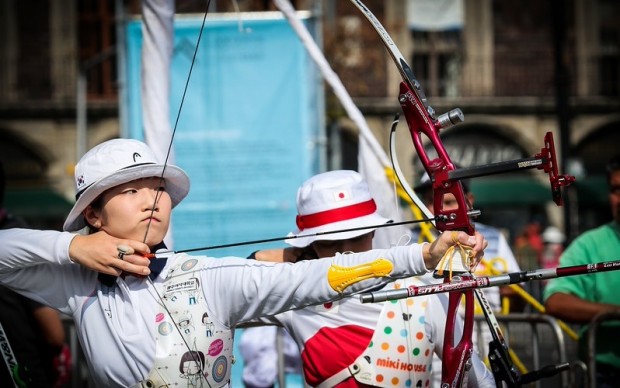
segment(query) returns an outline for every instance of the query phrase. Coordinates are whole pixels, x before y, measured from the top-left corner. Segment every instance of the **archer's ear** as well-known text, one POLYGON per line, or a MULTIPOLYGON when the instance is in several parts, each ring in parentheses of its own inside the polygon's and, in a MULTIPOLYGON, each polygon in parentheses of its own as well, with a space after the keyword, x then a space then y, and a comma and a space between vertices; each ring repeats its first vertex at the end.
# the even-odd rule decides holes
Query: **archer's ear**
POLYGON ((92 205, 90 205, 86 207, 86 208, 82 213, 87 223, 98 230, 101 226, 100 215, 100 211, 96 210, 92 205))

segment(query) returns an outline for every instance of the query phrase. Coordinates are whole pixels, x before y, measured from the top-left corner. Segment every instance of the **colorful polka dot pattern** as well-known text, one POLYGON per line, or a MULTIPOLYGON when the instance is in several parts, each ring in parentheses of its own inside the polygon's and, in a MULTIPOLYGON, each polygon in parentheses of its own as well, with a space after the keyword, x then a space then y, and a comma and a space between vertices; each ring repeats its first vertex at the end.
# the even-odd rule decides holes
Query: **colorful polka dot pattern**
MULTIPOLYGON (((378 385, 384 387, 429 387, 432 356, 432 345, 425 334, 425 312, 428 298, 423 296, 395 301, 385 303, 375 332, 366 353, 371 357, 376 375, 375 380, 378 385)), ((419 284, 416 279, 406 279, 394 282, 394 288, 406 287, 412 284, 419 284)))

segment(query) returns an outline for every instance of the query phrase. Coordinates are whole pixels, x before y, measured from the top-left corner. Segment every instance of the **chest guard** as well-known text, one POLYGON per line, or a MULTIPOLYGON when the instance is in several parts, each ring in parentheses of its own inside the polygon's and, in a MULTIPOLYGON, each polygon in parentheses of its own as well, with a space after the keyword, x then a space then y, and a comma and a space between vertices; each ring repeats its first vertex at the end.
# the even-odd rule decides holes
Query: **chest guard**
POLYGON ((233 358, 233 331, 219 329, 208 314, 198 272, 202 266, 199 260, 187 256, 171 267, 164 284, 163 298, 169 313, 162 307, 156 317, 157 338, 155 364, 147 379, 135 386, 148 387, 173 386, 181 385, 191 387, 219 387, 228 386, 233 358))
MULTIPOLYGON (((318 387, 323 388, 331 387, 351 377, 360 383, 377 387, 392 387, 397 386, 408 387, 429 386, 431 379, 432 351, 433 346, 426 334, 425 323, 426 308, 428 301, 428 295, 418 297, 385 302, 371 341, 368 347, 364 352, 352 365, 321 383, 318 387)), ((407 287, 414 284, 420 286, 420 280, 413 278, 397 280, 392 284, 395 289, 407 287)))

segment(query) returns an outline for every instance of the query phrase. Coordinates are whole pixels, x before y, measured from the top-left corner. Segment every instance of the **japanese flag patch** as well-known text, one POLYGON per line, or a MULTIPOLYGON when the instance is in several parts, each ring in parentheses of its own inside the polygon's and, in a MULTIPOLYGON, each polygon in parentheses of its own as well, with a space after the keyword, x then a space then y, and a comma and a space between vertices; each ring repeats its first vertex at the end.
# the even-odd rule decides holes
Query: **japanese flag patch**
POLYGON ((334 198, 336 202, 351 199, 351 193, 347 190, 342 190, 334 192, 334 198))

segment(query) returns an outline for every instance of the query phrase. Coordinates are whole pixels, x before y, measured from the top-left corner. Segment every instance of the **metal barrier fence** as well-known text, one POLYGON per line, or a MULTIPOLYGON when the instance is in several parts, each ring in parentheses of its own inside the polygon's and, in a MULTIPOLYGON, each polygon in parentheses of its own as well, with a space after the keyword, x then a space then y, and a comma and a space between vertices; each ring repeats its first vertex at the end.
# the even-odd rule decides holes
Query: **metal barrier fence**
MULTIPOLYGON (((520 362, 526 367, 528 372, 537 370, 547 365, 570 362, 572 366, 571 371, 562 372, 555 376, 540 380, 530 385, 539 388, 543 386, 547 388, 556 387, 585 387, 585 364, 577 362, 577 344, 571 340, 568 344, 565 340, 565 336, 557 322, 553 317, 545 314, 509 314, 496 316, 510 349, 514 351, 520 362)), ((484 331, 489 329, 483 316, 476 316, 476 324, 475 329, 480 337, 484 331)))
POLYGON ((620 322, 620 312, 609 312, 605 313, 602 313, 595 316, 589 325, 587 333, 588 372, 589 387, 596 387, 596 358, 597 350, 596 341, 597 335, 601 329, 602 325, 614 321, 620 322))
MULTIPOLYGON (((620 313, 605 314, 592 321, 589 333, 593 342, 588 347, 590 358, 587 364, 577 360, 577 344, 573 340, 565 341, 565 336, 555 319, 545 314, 527 314, 519 314, 497 315, 497 319, 501 326, 504 335, 510 347, 529 371, 537 370, 546 365, 570 362, 572 366, 571 371, 563 372, 555 376, 541 380, 528 386, 551 388, 558 387, 594 387, 593 381, 596 371, 593 355, 596 351, 593 339, 602 323, 612 320, 620 320, 620 313)), ((73 359, 73 367, 70 387, 95 387, 90 380, 87 366, 77 339, 72 320, 66 319, 64 323, 67 330, 68 341, 71 348, 73 359)), ((476 316, 476 324, 475 329, 480 336, 488 328, 483 316, 476 316)), ((278 387, 283 388, 287 385, 280 374, 278 387)))

